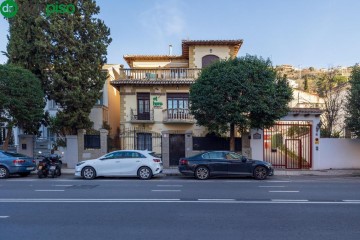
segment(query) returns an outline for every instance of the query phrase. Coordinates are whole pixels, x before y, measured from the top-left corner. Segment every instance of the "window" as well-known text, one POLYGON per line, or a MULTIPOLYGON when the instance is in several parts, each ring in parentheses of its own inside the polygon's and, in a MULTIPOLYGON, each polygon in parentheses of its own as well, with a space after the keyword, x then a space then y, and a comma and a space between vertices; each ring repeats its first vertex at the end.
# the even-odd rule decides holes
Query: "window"
POLYGON ((203 57, 202 60, 202 68, 204 68, 210 65, 214 62, 219 60, 219 57, 215 55, 207 55, 203 57))
POLYGON ((189 106, 189 94, 187 93, 169 93, 168 92, 167 97, 168 118, 169 119, 184 119, 188 118, 189 112, 188 108, 189 106))
POLYGON ((150 93, 138 93, 137 96, 137 110, 138 108, 137 115, 137 120, 150 120, 150 93))
POLYGON ((140 150, 147 150, 152 151, 152 137, 151 133, 137 133, 137 149, 140 150))
POLYGON ((205 153, 203 156, 204 159, 224 159, 224 153, 222 152, 207 152, 209 153, 205 153))

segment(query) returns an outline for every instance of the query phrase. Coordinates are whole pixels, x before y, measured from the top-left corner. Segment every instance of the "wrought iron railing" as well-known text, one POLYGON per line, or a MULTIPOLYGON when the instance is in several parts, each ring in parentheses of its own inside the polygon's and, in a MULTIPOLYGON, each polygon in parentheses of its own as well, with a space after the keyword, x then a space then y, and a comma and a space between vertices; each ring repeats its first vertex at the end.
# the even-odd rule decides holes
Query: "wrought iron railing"
POLYGON ((137 113, 139 112, 135 109, 130 108, 130 120, 133 121, 154 121, 154 109, 150 109, 150 111, 149 112, 137 113))

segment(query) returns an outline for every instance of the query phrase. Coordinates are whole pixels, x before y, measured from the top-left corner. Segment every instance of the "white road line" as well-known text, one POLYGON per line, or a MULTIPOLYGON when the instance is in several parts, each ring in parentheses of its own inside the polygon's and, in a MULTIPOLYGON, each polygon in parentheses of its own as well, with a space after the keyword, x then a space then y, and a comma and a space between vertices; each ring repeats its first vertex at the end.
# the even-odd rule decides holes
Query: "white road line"
POLYGON ((268 192, 277 193, 297 193, 300 191, 270 191, 268 192))
POLYGON ((284 183, 293 182, 291 181, 287 181, 273 180, 269 180, 264 182, 278 183, 284 183))
POLYGON ((253 183, 256 181, 251 181, 247 180, 243 181, 245 180, 236 180, 238 181, 234 180, 228 180, 224 182, 235 183, 246 183, 253 182, 253 183))
POLYGON ((66 190, 34 190, 34 191, 41 192, 60 192, 61 191, 61 192, 66 190))
POLYGON ((297 200, 283 199, 273 199, 270 201, 274 201, 287 202, 308 202, 308 200, 297 200))
POLYGON ((150 190, 153 192, 179 192, 182 190, 150 190))
POLYGON ((198 201, 235 201, 235 199, 198 199, 198 201))
POLYGON ((359 202, 360 204, 360 200, 343 200, 341 201, 348 202, 359 202))
POLYGON ((52 186, 59 187, 70 187, 74 185, 54 185, 52 186))
POLYGON ((183 185, 157 185, 157 187, 183 187, 183 185))
POLYGON ((9 216, 0 216, 0 218, 4 218, 2 219, 6 218, 9 218, 9 216))
POLYGON ((257 187, 264 188, 281 188, 286 186, 259 186, 257 187))

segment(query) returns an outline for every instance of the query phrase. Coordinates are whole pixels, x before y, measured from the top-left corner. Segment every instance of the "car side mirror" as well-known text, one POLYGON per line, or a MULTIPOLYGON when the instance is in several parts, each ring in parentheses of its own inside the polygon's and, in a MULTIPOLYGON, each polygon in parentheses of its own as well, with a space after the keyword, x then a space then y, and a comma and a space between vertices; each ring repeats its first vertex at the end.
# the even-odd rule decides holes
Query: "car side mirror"
POLYGON ((244 156, 242 156, 241 160, 242 162, 246 162, 247 160, 248 159, 244 156))

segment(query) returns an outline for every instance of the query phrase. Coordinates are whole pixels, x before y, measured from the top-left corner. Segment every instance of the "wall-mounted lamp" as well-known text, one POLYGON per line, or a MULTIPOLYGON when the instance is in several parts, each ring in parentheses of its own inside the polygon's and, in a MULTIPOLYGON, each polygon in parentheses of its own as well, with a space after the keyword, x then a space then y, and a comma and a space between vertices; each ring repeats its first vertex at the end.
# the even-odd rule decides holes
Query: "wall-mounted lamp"
POLYGON ((318 124, 316 126, 316 132, 317 134, 320 129, 321 129, 322 123, 321 119, 318 124))

